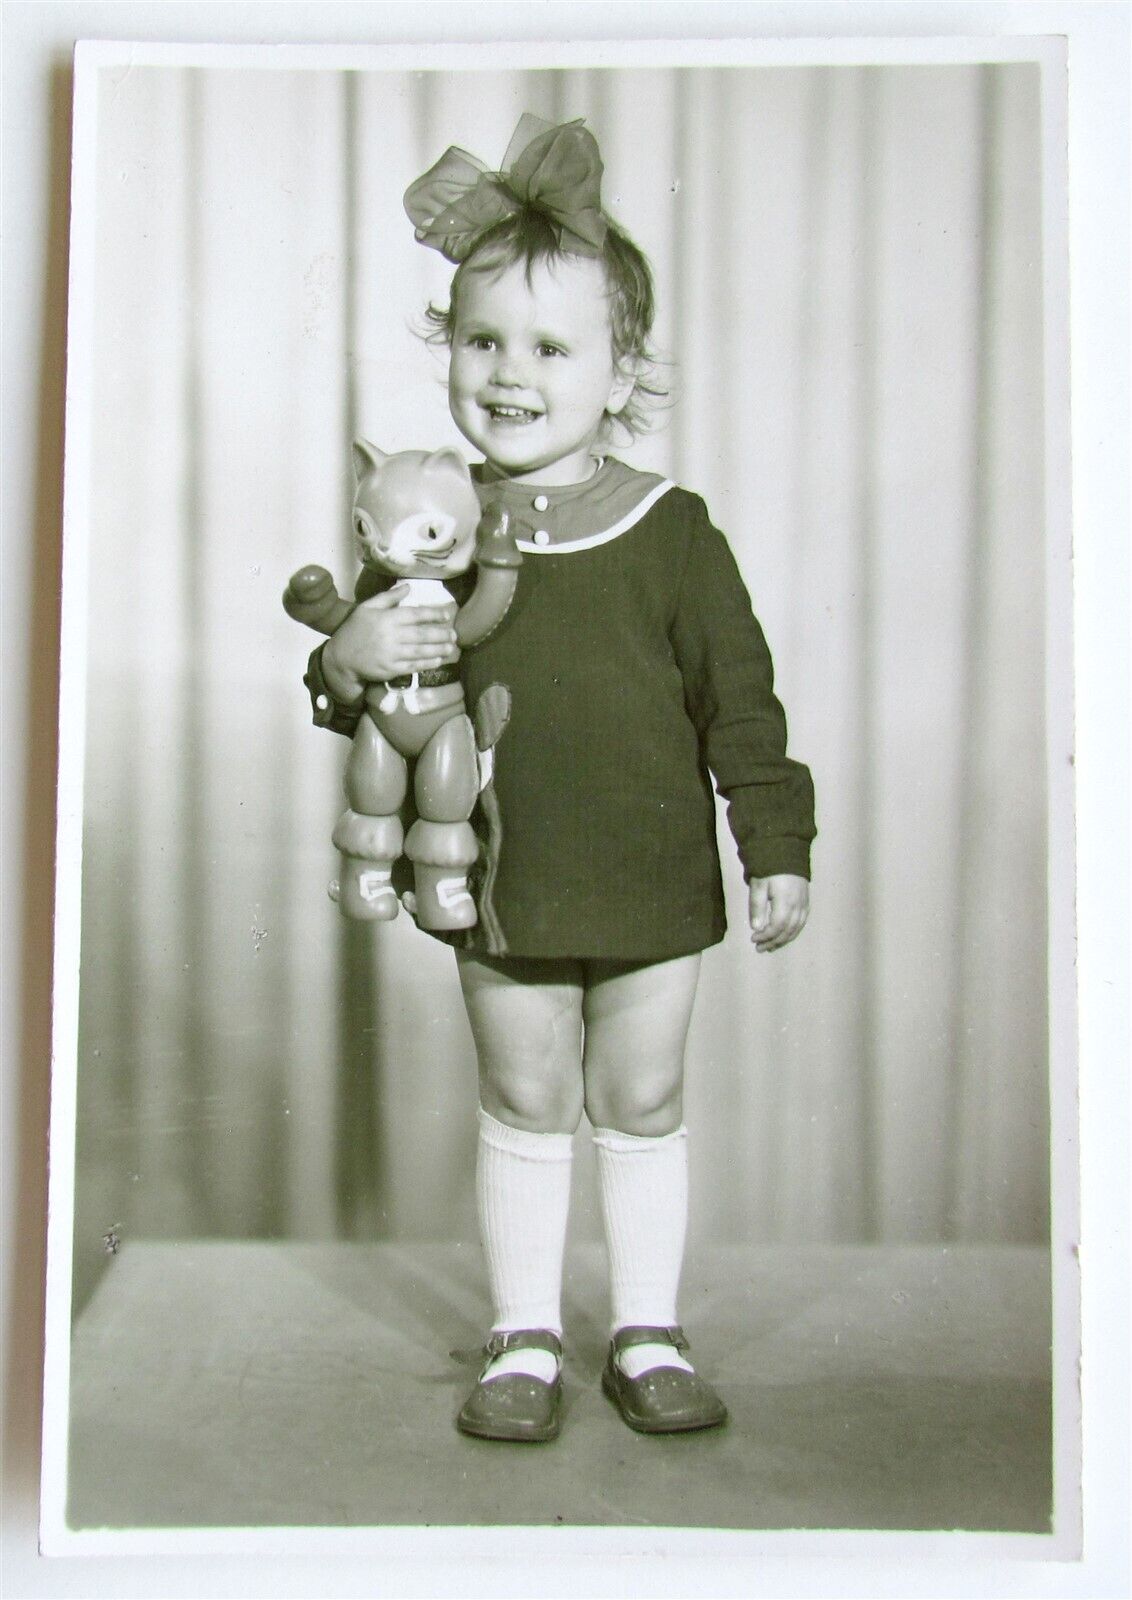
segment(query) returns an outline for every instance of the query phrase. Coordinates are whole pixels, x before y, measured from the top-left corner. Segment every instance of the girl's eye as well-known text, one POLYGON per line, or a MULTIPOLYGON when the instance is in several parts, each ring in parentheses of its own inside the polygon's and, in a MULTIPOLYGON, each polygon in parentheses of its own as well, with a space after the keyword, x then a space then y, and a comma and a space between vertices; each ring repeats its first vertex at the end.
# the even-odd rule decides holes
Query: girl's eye
POLYGON ((469 338, 468 342, 471 347, 478 350, 489 350, 494 348, 494 341, 489 335, 474 335, 469 338))
POLYGON ((553 356, 564 355, 565 351, 560 347, 548 342, 543 342, 538 347, 538 353, 542 356, 553 356))

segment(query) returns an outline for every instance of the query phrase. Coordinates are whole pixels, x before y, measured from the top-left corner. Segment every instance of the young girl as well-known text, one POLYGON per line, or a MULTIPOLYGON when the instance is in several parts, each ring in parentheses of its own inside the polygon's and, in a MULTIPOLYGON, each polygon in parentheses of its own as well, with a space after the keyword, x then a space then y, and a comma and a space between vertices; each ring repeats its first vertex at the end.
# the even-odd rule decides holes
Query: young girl
MULTIPOLYGON (((448 310, 431 312, 450 348, 449 405, 458 429, 485 459, 474 472, 482 499, 500 501, 527 530, 518 590, 504 624, 461 662, 470 704, 493 683, 509 688, 512 714, 496 755, 494 782, 502 828, 488 916, 466 935, 451 936, 479 1061, 478 1209, 495 1313, 482 1371, 456 1425, 487 1439, 546 1440, 557 1435, 561 1384, 560 1294, 573 1134, 584 1110, 593 1129, 611 1271, 612 1339, 602 1387, 630 1427, 656 1434, 713 1427, 727 1420, 724 1404, 692 1365, 676 1309, 687 1213, 687 1143, 682 1118, 683 1057, 702 953, 725 929, 711 777, 723 796, 748 883, 751 935, 759 952, 785 947, 806 923, 813 798, 808 769, 786 758, 785 716, 772 691, 772 661, 729 549, 699 498, 657 476, 632 470, 601 450, 614 421, 638 428, 648 387, 653 288, 645 257, 601 210, 598 147, 579 121, 557 128, 524 116, 499 174, 453 148, 405 196, 419 239, 457 264, 448 310)), ((366 685, 453 660, 455 637, 441 610, 395 608, 396 594, 355 612, 312 658, 308 677, 318 722, 350 732, 366 685)))

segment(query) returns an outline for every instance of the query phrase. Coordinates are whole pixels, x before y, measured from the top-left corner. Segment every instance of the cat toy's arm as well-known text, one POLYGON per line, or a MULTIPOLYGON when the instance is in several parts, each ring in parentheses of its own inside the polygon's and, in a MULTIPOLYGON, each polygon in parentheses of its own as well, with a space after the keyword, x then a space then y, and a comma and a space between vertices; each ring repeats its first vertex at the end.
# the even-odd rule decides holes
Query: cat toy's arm
POLYGON ((502 620, 511 604, 523 558, 516 545, 515 536, 510 527, 508 513, 501 507, 493 506, 485 510, 478 525, 476 559, 478 571, 475 587, 470 597, 458 611, 455 622, 457 641, 461 648, 476 644, 486 638, 502 620))
MULTIPOLYGON (((501 622, 512 601, 522 560, 505 509, 491 506, 482 514, 477 533, 476 563, 478 570, 474 591, 456 615, 455 630, 460 648, 481 642, 501 622)), ((293 574, 283 595, 283 606, 289 616, 323 634, 332 635, 355 609, 355 603, 341 598, 330 573, 319 565, 307 565, 293 574)))
POLYGON ((283 607, 291 618, 327 635, 332 635, 355 609, 355 604, 343 599, 338 593, 332 576, 324 567, 309 564, 293 574, 283 595, 283 607))

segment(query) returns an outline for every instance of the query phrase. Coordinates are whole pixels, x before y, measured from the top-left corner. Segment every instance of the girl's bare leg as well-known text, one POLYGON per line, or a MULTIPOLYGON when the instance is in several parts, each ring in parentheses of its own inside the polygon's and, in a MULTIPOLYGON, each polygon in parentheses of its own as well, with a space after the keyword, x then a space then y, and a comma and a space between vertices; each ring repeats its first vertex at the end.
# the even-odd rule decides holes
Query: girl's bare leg
POLYGON ((685 1046, 699 977, 699 953, 645 966, 608 962, 585 963, 586 986, 582 1006, 585 1031, 584 1070, 585 1109, 592 1126, 648 1137, 670 1134, 681 1126, 685 1046))
POLYGON ((460 952, 456 953, 463 995, 478 1054, 481 1106, 500 1122, 532 1133, 573 1133, 580 1121, 583 1099, 581 1056, 583 969, 579 962, 481 958, 460 952))
MULTIPOLYGON (((582 969, 577 963, 481 959, 458 952, 460 980, 479 1060, 480 1101, 477 1164, 477 1208, 494 1309, 493 1332, 542 1329, 561 1335, 561 1276, 570 1193, 572 1135, 582 1113, 581 1032, 582 969)), ((512 1405, 506 1385, 497 1406, 483 1392, 506 1377, 526 1404, 525 1379, 553 1383, 559 1367, 555 1355, 541 1348, 509 1350, 488 1364, 460 1419, 465 1431, 490 1431, 493 1409, 505 1410, 512 1405)))
MULTIPOLYGON (((583 1009, 585 1028, 585 1106, 593 1126, 611 1278, 612 1334, 627 1328, 667 1329, 678 1324, 677 1299, 686 1230, 688 1189, 686 1132, 682 1124, 684 1054, 701 961, 694 955, 641 967, 613 967, 589 962, 583 1009)), ((691 1364, 662 1335, 618 1352, 620 1372, 631 1381, 659 1367, 693 1374, 691 1364)), ((690 1375, 693 1414, 710 1415, 719 1402, 690 1375)), ((677 1390, 675 1426, 688 1426, 688 1390, 677 1390)))

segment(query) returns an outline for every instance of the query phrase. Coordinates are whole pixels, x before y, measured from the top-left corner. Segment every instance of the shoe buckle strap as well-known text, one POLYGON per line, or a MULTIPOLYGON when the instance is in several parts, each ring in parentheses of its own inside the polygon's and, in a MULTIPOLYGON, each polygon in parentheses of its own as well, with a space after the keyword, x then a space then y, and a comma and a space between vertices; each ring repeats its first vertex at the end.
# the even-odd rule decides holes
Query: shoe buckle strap
POLYGON ((680 1324, 663 1327, 639 1325, 621 1327, 614 1333, 612 1342, 615 1350, 619 1353, 627 1349, 644 1344, 665 1343, 672 1345, 681 1355, 685 1354, 690 1348, 689 1342, 680 1324))
POLYGON ((493 1332, 483 1346, 470 1349, 450 1351, 450 1358, 462 1364, 472 1366, 490 1362, 497 1357, 510 1351, 525 1349, 543 1349, 561 1360, 562 1350, 560 1337, 548 1328, 527 1330, 502 1330, 493 1332))
POLYGON ((562 1354, 561 1339, 550 1329, 525 1329, 521 1330, 503 1330, 492 1333, 484 1348, 485 1355, 492 1359, 507 1352, 524 1349, 541 1349, 559 1358, 562 1354))

